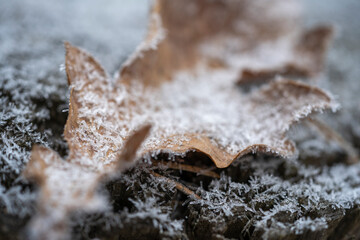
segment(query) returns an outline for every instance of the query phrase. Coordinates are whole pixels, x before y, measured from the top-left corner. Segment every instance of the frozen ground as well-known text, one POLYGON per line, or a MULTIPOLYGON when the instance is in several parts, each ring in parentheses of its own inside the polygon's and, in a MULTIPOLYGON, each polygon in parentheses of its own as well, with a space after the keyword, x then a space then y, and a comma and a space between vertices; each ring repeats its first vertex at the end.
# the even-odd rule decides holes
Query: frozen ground
MULTIPOLYGON (((74 217, 74 235, 80 237, 114 233, 124 238, 136 234, 166 238, 211 238, 215 239, 266 236, 270 238, 285 234, 290 240, 293 236, 334 237, 347 222, 346 216, 352 216, 352 222, 359 218, 358 207, 360 196, 360 165, 346 166, 342 165, 309 167, 304 166, 301 161, 292 163, 276 159, 258 159, 249 160, 223 171, 221 180, 205 179, 191 175, 182 175, 181 179, 203 197, 203 201, 191 201, 175 191, 174 187, 153 178, 140 169, 123 176, 120 180, 106 187, 115 210, 90 217, 74 217)), ((125 59, 143 39, 145 33, 149 3, 144 0, 130 1, 44 1, 16 0, 12 1, 0 0, 0 184, 0 239, 15 235, 23 226, 34 210, 33 201, 36 195, 33 187, 18 177, 29 156, 29 152, 33 143, 42 143, 66 155, 66 146, 61 137, 67 115, 68 93, 66 78, 63 68, 64 56, 63 42, 68 41, 93 53, 110 73, 114 73, 125 59)), ((305 24, 332 23, 336 26, 337 34, 328 56, 327 70, 318 83, 338 96, 343 108, 337 115, 327 115, 326 121, 340 132, 356 147, 360 148, 360 106, 359 101, 360 79, 360 18, 358 14, 360 2, 356 0, 321 0, 315 1, 305 0, 305 24)), ((334 144, 309 133, 297 138, 301 158, 326 163, 326 153, 334 144)), ((341 157, 341 151, 334 146, 330 152, 341 157)))

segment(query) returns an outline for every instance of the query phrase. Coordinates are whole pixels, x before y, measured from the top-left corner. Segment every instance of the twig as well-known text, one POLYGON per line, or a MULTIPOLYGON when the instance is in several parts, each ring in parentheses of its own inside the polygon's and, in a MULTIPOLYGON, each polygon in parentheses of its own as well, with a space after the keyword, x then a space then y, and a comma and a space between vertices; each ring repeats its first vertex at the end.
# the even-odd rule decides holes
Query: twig
POLYGON ((165 163, 157 161, 153 161, 153 164, 157 166, 166 166, 169 168, 178 170, 182 170, 199 174, 200 175, 202 175, 215 178, 220 178, 220 175, 217 173, 207 169, 204 169, 200 167, 189 165, 179 163, 171 162, 167 162, 165 163))
POLYGON ((346 140, 336 131, 327 125, 327 124, 320 120, 316 119, 308 119, 308 123, 312 126, 314 126, 326 139, 330 139, 333 140, 339 144, 339 146, 343 148, 346 152, 348 156, 348 163, 351 164, 359 162, 359 157, 355 148, 346 140))
POLYGON ((182 184, 176 181, 161 175, 157 173, 150 170, 150 173, 154 176, 156 177, 165 179, 165 181, 169 183, 174 184, 177 189, 185 194, 190 196, 194 196, 196 199, 201 200, 201 197, 199 196, 194 192, 182 184))

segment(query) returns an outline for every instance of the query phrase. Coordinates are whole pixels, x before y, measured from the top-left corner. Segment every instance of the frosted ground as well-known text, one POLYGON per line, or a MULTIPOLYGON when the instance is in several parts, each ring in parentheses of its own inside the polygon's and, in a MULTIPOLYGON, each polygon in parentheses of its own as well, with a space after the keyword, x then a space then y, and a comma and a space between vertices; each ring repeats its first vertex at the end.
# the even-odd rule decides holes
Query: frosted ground
MULTIPOLYGON (((329 142, 310 131, 300 135, 299 127, 294 129, 294 134, 300 154, 300 162, 289 162, 278 159, 246 159, 221 173, 221 179, 215 180, 192 176, 185 176, 183 181, 199 194, 204 200, 193 201, 176 192, 173 186, 152 177, 142 168, 130 172, 114 183, 107 186, 114 209, 101 214, 88 216, 85 221, 82 216, 74 217, 74 235, 93 236, 99 234, 105 236, 110 232, 118 234, 124 238, 136 233, 150 236, 176 238, 212 237, 220 239, 243 236, 275 238, 283 233, 289 236, 312 234, 326 238, 327 234, 333 236, 342 225, 333 226, 335 222, 347 221, 344 217, 356 213, 360 198, 360 165, 346 166, 341 163, 329 166, 323 164, 340 159, 343 154, 335 143, 329 142), (310 159, 318 166, 306 166, 302 163, 310 159)), ((66 155, 66 145, 62 139, 62 133, 67 115, 68 102, 68 91, 65 73, 63 69, 64 55, 63 41, 68 41, 87 50, 96 56, 108 72, 114 73, 126 58, 142 40, 146 30, 148 1, 109 1, 105 3, 97 1, 10 1, 0 0, 0 182, 0 231, 2 236, 12 236, 23 226, 34 211, 35 190, 33 186, 25 182, 19 175, 27 160, 32 144, 38 143, 48 146, 66 155)), ((360 70, 360 50, 358 40, 360 36, 359 2, 355 0, 338 1, 332 0, 311 1, 307 0, 305 4, 306 25, 312 26, 316 23, 334 23, 337 30, 336 38, 328 55, 327 70, 318 83, 336 95, 343 107, 338 114, 326 116, 326 121, 344 135, 346 139, 359 148, 360 130, 359 84, 360 70)))

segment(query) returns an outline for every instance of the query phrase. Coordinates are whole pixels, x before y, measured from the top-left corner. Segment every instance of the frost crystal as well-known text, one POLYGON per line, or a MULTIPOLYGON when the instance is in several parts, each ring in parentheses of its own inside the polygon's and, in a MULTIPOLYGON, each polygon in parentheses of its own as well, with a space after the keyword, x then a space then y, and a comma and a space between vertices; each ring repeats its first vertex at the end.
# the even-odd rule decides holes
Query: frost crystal
MULTIPOLYGON (((29 158, 31 146, 36 143, 50 147, 66 155, 62 133, 68 107, 67 100, 68 96, 64 72, 62 40, 66 40, 95 52, 107 69, 113 72, 141 40, 145 29, 146 4, 112 1, 106 5, 95 1, 78 2, 20 1, 7 1, 0 9, 0 92, 0 216, 1 231, 5 231, 11 219, 9 216, 26 217, 34 214, 36 194, 18 176, 29 158)), ((178 239, 191 226, 191 232, 200 232, 205 225, 206 231, 202 236, 237 238, 247 234, 265 238, 277 238, 286 234, 290 236, 324 231, 333 227, 330 223, 336 217, 342 219, 360 204, 360 182, 359 163, 352 166, 341 165, 314 167, 305 166, 300 162, 283 162, 277 159, 257 159, 250 161, 251 170, 250 177, 240 180, 225 168, 220 180, 214 180, 202 188, 192 187, 202 197, 202 201, 182 200, 174 187, 159 179, 148 177, 145 169, 125 174, 119 181, 131 191, 130 202, 118 209, 103 208, 103 215, 92 214, 88 217, 79 220, 85 234, 90 234, 92 225, 103 224, 108 231, 121 227, 136 233, 145 228, 161 232, 160 237, 178 239), (188 210, 179 217, 176 202, 188 210)), ((249 136, 248 131, 240 131, 233 115, 243 115, 243 102, 234 102, 232 97, 222 94, 222 89, 236 91, 230 81, 216 82, 216 78, 237 80, 241 68, 259 71, 265 68, 280 68, 293 58, 293 41, 301 34, 297 32, 277 41, 271 41, 267 44, 260 44, 240 56, 229 53, 214 59, 223 49, 211 43, 199 45, 201 52, 211 59, 210 65, 214 67, 212 74, 204 73, 204 65, 195 68, 197 75, 180 71, 174 76, 178 81, 164 83, 156 91, 156 96, 149 90, 138 87, 133 88, 134 96, 129 97, 126 89, 118 88, 113 102, 84 111, 80 117, 95 116, 98 120, 89 129, 86 121, 81 121, 80 136, 100 148, 95 159, 105 159, 99 164, 92 158, 82 158, 80 162, 88 166, 95 162, 95 166, 101 169, 111 155, 122 146, 123 139, 129 136, 129 131, 120 128, 110 129, 107 117, 98 118, 108 111, 113 117, 119 114, 114 107, 140 95, 145 102, 131 118, 134 123, 128 127, 135 130, 144 122, 162 122, 164 130, 155 125, 154 133, 163 136, 172 131, 180 134, 198 129, 207 130, 212 143, 219 143, 222 148, 232 153, 236 152, 245 139, 254 139, 261 135, 249 136), (225 76, 221 68, 227 64, 235 70, 225 76), (96 135, 99 130, 109 133, 108 138, 96 135), (215 97, 209 104, 206 93, 215 97), (168 124, 169 115, 175 120, 168 124), (224 110, 220 102, 227 102, 224 110), (189 105, 194 106, 195 111, 188 109, 189 105), (176 108, 181 109, 178 113, 171 110, 176 108), (190 116, 184 119, 183 114, 190 116), (149 115, 150 111, 157 114, 149 115)), ((359 5, 357 0, 346 0, 344 4, 334 0, 306 1, 311 4, 306 12, 316 22, 334 21, 340 26, 335 45, 330 52, 328 78, 323 76, 318 80, 320 85, 339 95, 344 110, 325 120, 350 141, 357 142, 360 138, 358 95, 359 58, 358 45, 360 23, 350 16, 356 16, 359 5)), ((296 140, 301 160, 307 159, 311 163, 330 163, 328 152, 337 154, 342 151, 335 143, 326 141, 313 132, 305 132, 296 140)), ((77 180, 87 181, 93 177, 92 173, 75 167, 71 173, 66 173, 67 164, 63 164, 49 181, 57 184, 61 178, 68 176, 67 187, 77 180)), ((248 1, 269 10, 269 14, 284 18, 298 16, 297 10, 290 0, 280 7, 267 7, 265 1, 248 1)), ((169 36, 170 31, 163 31, 155 38, 140 47, 133 58, 129 58, 128 65, 139 55, 146 57, 144 50, 157 50, 157 45, 169 36)), ((84 102, 97 105, 100 98, 96 93, 89 92, 83 95, 84 102)), ((251 35, 253 30, 249 24, 238 22, 234 27, 251 35)), ((111 92, 116 84, 107 76, 103 91, 111 92)), ((110 199, 114 205, 123 203, 116 198, 122 191, 116 189, 110 199)), ((293 119, 301 118, 312 109, 306 105, 293 119)), ((145 155, 148 162, 160 154, 159 149, 145 155)), ((229 39, 224 46, 232 48, 238 44, 238 39, 229 39)), ((174 140, 169 146, 189 141, 189 136, 174 140)), ((62 215, 55 211, 54 215, 44 221, 51 226, 51 221, 62 215)), ((244 169, 243 163, 230 167, 229 171, 244 169)), ((150 138, 146 144, 161 144, 154 138, 150 138)), ((104 207, 103 195, 95 207, 104 207)), ((192 13, 197 11, 193 4, 186 4, 192 13)), ((247 120, 255 128, 259 127, 249 116, 247 120)), ((282 21, 291 27, 294 21, 282 21)), ((243 101, 245 94, 235 99, 243 101)), ((93 72, 91 78, 97 78, 97 73, 93 72)), ((160 20, 159 16, 154 16, 155 22, 160 20)), ((48 168, 49 176, 54 171, 48 168)))

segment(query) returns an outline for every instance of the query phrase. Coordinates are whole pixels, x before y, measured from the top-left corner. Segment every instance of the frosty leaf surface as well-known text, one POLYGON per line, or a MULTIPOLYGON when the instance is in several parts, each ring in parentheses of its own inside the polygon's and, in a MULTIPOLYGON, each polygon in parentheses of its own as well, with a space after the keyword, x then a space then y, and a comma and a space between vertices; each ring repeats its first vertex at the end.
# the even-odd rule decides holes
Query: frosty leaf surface
MULTIPOLYGON (((218 167, 227 167, 233 160, 251 152, 268 152, 288 157, 294 154, 296 147, 284 136, 291 123, 313 112, 332 107, 332 99, 319 89, 288 80, 281 80, 267 85, 249 94, 242 93, 236 86, 238 72, 248 64, 255 63, 258 51, 277 60, 277 53, 272 48, 282 43, 291 44, 289 37, 298 31, 290 27, 296 26, 297 17, 289 14, 289 6, 275 16, 270 13, 267 24, 273 23, 276 30, 266 35, 262 30, 264 22, 256 22, 250 13, 262 9, 254 3, 226 1, 224 3, 201 1, 190 3, 194 8, 192 12, 184 5, 170 1, 156 1, 152 12, 148 36, 126 63, 115 81, 107 80, 106 75, 98 63, 86 64, 80 60, 89 58, 86 53, 68 45, 68 59, 78 59, 70 65, 75 69, 82 69, 88 65, 93 79, 88 80, 90 75, 83 71, 72 72, 70 68, 67 76, 74 76, 71 80, 74 89, 71 102, 78 115, 86 117, 75 124, 81 124, 82 128, 75 128, 71 133, 76 142, 83 142, 93 159, 105 158, 110 161, 112 153, 126 138, 129 131, 144 123, 153 124, 152 132, 141 151, 143 156, 154 157, 161 152, 166 152, 172 155, 183 155, 189 151, 199 151, 210 157, 218 167), (251 46, 245 29, 230 27, 243 22, 251 22, 252 33, 259 38, 257 47, 251 46), (216 22, 210 16, 224 13, 229 12, 228 19, 222 23, 216 22), (248 13, 243 15, 232 13, 234 9, 241 9, 248 13), (179 16, 178 8, 183 9, 182 14, 190 15, 187 17, 179 16), (222 64, 214 68, 214 61, 222 64), (286 17, 287 23, 279 20, 286 17), (234 38, 241 39, 234 43, 234 38)), ((293 2, 274 1, 270 9, 289 4, 295 9, 297 5, 293 2)))
POLYGON ((286 79, 269 82, 247 94, 237 87, 239 73, 249 66, 260 67, 273 63, 286 62, 295 38, 302 31, 298 25, 298 5, 293 1, 276 0, 272 1, 170 1, 160 0, 155 2, 150 17, 150 25, 147 37, 137 50, 124 64, 118 76, 111 78, 94 58, 84 51, 66 43, 66 71, 71 91, 69 113, 64 133, 69 146, 69 155, 65 162, 54 151, 41 147, 35 147, 24 175, 38 181, 41 187, 39 216, 33 221, 33 228, 38 233, 44 224, 61 229, 68 214, 75 209, 98 210, 106 206, 103 198, 95 191, 102 177, 124 169, 136 158, 150 159, 166 152, 170 157, 185 156, 189 152, 196 151, 208 156, 218 168, 227 167, 235 160, 251 152, 259 152, 291 157, 296 151, 294 144, 286 137, 286 133, 292 123, 306 117, 313 112, 333 108, 335 104, 330 96, 319 88, 286 79), (263 13, 263 18, 258 20, 258 12, 263 13))
POLYGON ((285 133, 293 122, 305 117, 313 111, 319 111, 331 107, 332 101, 328 95, 320 89, 289 80, 280 80, 269 84, 249 94, 242 93, 236 86, 236 72, 225 70, 212 70, 200 69, 196 74, 184 72, 177 73, 172 81, 166 81, 161 85, 154 87, 145 86, 140 84, 121 84, 116 87, 102 75, 103 71, 97 72, 96 64, 87 66, 89 71, 83 71, 83 60, 90 58, 87 54, 67 44, 67 59, 78 59, 68 70, 68 76, 75 76, 71 80, 73 88, 71 94, 69 115, 65 136, 72 147, 80 151, 73 151, 69 154, 83 163, 96 164, 99 160, 111 163, 116 156, 116 151, 123 143, 130 131, 145 123, 153 124, 153 131, 141 150, 143 156, 154 156, 161 152, 167 152, 174 155, 182 155, 189 151, 199 151, 209 156, 218 167, 226 167, 235 159, 250 152, 269 152, 286 157, 293 155, 295 151, 293 144, 285 137, 285 133), (81 69, 77 73, 70 69, 81 69), (70 56, 76 54, 81 56, 70 56))
POLYGON ((270 63, 264 64, 260 67, 247 67, 242 70, 238 83, 241 85, 258 85, 273 79, 278 76, 297 78, 312 78, 321 72, 323 65, 326 51, 333 32, 332 28, 328 26, 318 26, 296 35, 293 39, 289 41, 290 45, 287 50, 288 52, 285 58, 278 62, 275 61, 270 63), (293 46, 290 46, 292 42, 293 46))

